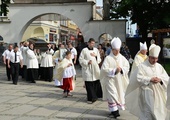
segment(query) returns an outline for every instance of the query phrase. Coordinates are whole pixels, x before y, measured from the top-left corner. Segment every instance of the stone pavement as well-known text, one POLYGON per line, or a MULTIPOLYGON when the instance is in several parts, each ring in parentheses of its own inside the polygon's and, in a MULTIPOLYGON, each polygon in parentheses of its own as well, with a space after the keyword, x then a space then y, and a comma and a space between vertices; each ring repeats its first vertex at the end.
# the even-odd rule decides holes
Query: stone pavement
MULTIPOLYGON (((73 93, 74 97, 63 98, 62 95, 62 90, 59 88, 54 87, 54 82, 46 82, 38 80, 36 84, 24 82, 20 77, 18 85, 14 85, 13 86, 12 81, 7 81, 5 72, 5 68, 4 66, 0 66, 0 120, 53 120, 76 119, 80 119, 87 120, 85 119, 94 120, 105 120, 114 119, 107 116, 110 114, 107 107, 107 102, 100 100, 99 100, 93 104, 87 104, 86 101, 86 92, 84 88, 83 87, 83 82, 81 76, 81 72, 79 68, 77 70, 77 74, 76 87, 73 93)), ((127 111, 120 111, 121 117, 117 118, 120 120, 137 120, 137 118, 132 115, 127 111)))

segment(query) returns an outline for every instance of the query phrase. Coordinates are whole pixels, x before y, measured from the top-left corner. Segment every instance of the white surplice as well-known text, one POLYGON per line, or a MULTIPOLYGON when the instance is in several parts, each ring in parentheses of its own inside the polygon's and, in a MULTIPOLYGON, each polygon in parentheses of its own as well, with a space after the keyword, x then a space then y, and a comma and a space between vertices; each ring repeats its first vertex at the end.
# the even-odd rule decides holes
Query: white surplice
POLYGON ((139 51, 135 56, 132 66, 131 73, 137 68, 137 66, 145 61, 147 57, 147 55, 142 55, 139 51))
POLYGON ((41 67, 53 67, 54 66, 53 63, 52 55, 54 54, 54 50, 52 49, 49 50, 44 53, 43 54, 42 56, 41 67))
POLYGON ((27 50, 30 48, 22 46, 20 49, 22 53, 23 59, 23 65, 27 65, 27 50))
POLYGON ((33 50, 29 49, 26 51, 27 57, 27 69, 32 69, 30 68, 38 69, 39 67, 37 58, 33 50))
POLYGON ((76 73, 73 62, 72 63, 72 59, 69 60, 65 58, 59 63, 58 62, 57 72, 54 76, 57 80, 62 81, 63 79, 64 78, 68 78, 72 77, 76 75, 76 73), (66 67, 70 64, 72 64, 72 66, 68 67, 66 67))
POLYGON ((81 52, 81 53, 79 57, 79 62, 82 67, 82 76, 84 81, 95 81, 100 79, 100 69, 98 64, 101 62, 100 54, 97 48, 93 48, 93 50, 89 50, 88 48, 84 48, 81 52), (92 53, 93 53, 97 56, 96 57, 89 55, 92 53), (91 60, 92 60, 92 64, 90 65, 87 63, 91 60))
POLYGON ((116 56, 115 57, 111 51, 110 55, 107 56, 104 61, 101 70, 101 82, 103 93, 103 100, 107 100, 108 101, 108 105, 109 109, 111 112, 120 109, 124 110, 125 108, 125 100, 124 98, 127 86, 128 86, 129 81, 128 77, 129 67, 129 63, 125 57, 120 54, 119 54, 116 56), (122 69, 122 73, 119 73, 115 75, 116 70, 119 65, 122 69))
POLYGON ((157 62, 154 66, 150 64, 148 58, 145 62, 141 63, 138 67, 132 74, 130 78, 130 82, 126 92, 126 98, 125 96, 126 102, 126 106, 127 106, 129 111, 136 116, 139 117, 140 120, 165 120, 167 111, 166 106, 167 94, 166 94, 169 77, 163 67, 158 63, 157 62), (150 82, 150 81, 152 77, 157 77, 161 79, 163 84, 161 86, 161 83, 154 83, 150 82))

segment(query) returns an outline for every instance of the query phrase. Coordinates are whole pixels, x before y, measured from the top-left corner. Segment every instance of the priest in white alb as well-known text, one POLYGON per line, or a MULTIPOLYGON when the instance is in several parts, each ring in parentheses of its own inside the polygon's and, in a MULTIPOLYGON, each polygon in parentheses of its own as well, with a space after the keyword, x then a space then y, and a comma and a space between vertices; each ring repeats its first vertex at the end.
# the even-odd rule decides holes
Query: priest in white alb
POLYGON ((126 58, 122 55, 121 56, 120 51, 121 43, 122 43, 120 39, 116 37, 111 41, 112 50, 110 54, 105 59, 101 68, 101 81, 103 93, 103 100, 107 100, 108 104, 109 111, 110 111, 114 118, 120 117, 119 110, 125 110, 125 100, 124 98, 126 89, 128 85, 129 81, 128 77, 129 67, 130 69, 129 63, 126 58))
POLYGON ((88 42, 88 47, 84 48, 81 52, 79 58, 79 62, 82 67, 82 75, 83 79, 85 82, 85 86, 87 93, 87 103, 89 103, 90 104, 95 102, 98 98, 102 98, 102 91, 100 81, 100 71, 99 64, 101 61, 100 55, 98 49, 94 47, 95 45, 95 40, 92 38, 90 38, 88 42))
POLYGON ((137 66, 143 62, 147 59, 147 45, 145 41, 144 44, 140 42, 140 50, 135 56, 132 66, 131 73, 137 68, 137 66))
POLYGON ((129 111, 136 116, 141 120, 164 120, 166 119, 167 111, 166 107, 167 93, 166 93, 169 80, 169 76, 168 75, 162 66, 158 62, 157 64, 159 54, 161 49, 158 45, 152 44, 149 49, 149 55, 148 59, 139 65, 137 69, 133 72, 130 78, 130 83, 127 89, 125 98, 126 100, 126 105, 129 111))

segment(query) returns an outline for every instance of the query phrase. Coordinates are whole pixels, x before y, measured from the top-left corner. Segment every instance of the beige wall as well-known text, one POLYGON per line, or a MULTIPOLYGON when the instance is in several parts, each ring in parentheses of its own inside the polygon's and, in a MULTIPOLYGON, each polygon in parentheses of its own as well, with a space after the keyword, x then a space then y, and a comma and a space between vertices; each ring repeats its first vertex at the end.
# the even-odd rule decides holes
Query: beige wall
POLYGON ((75 30, 77 30, 78 26, 72 21, 68 21, 68 28, 75 30))
MULTIPOLYGON (((44 39, 45 41, 46 37, 44 36, 48 35, 48 39, 47 42, 49 42, 50 27, 49 26, 37 25, 30 25, 26 30, 22 38, 22 41, 24 41, 30 38, 37 37, 35 38, 44 39)), ((57 32, 52 34, 56 34, 57 36, 58 32, 59 31, 55 31, 57 32)))
POLYGON ((45 39, 45 34, 49 34, 49 27, 36 25, 35 26, 31 25, 26 29, 26 30, 23 36, 22 41, 24 41, 30 38, 34 37, 38 38, 45 39))

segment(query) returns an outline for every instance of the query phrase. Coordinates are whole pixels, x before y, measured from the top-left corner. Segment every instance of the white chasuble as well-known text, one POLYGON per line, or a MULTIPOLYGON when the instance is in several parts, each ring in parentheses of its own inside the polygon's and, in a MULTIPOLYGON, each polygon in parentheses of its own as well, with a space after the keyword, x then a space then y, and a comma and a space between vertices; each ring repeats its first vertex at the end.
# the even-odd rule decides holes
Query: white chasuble
POLYGON ((167 92, 167 103, 166 104, 168 109, 170 110, 170 80, 168 85, 167 92))
POLYGON ((143 55, 139 52, 138 52, 135 57, 132 65, 131 74, 136 68, 137 70, 137 66, 145 61, 147 57, 147 55, 143 55))
POLYGON ((168 110, 167 115, 167 116, 166 120, 170 120, 170 79, 169 82, 167 89, 167 100, 166 105, 168 110))
POLYGON ((60 55, 59 50, 58 50, 54 53, 53 58, 53 62, 55 66, 55 67, 53 71, 53 78, 55 82, 55 86, 62 86, 63 85, 63 81, 60 81, 55 77, 57 73, 57 70, 59 62, 58 59, 59 61, 60 55))
POLYGON ((128 86, 129 81, 128 77, 129 67, 129 63, 126 59, 125 57, 120 54, 118 56, 114 56, 112 52, 111 54, 106 57, 103 63, 101 70, 101 82, 103 93, 103 100, 107 100, 108 102, 110 112, 111 111, 115 111, 119 108, 123 110, 125 109, 125 100, 124 98, 127 86, 128 86), (121 67, 122 71, 121 73, 115 74, 115 72, 118 66, 121 67))
POLYGON ((151 65, 147 59, 146 61, 139 65, 137 69, 132 74, 130 78, 130 83, 127 89, 126 94, 126 98, 125 96, 126 101, 126 105, 128 108, 128 109, 130 112, 138 117, 142 120, 165 120, 167 111, 166 106, 167 94, 166 94, 169 77, 163 67, 158 63, 154 64, 156 65, 151 65), (152 77, 157 77, 161 79, 163 81, 160 83, 154 83, 150 82, 150 81, 152 77))

